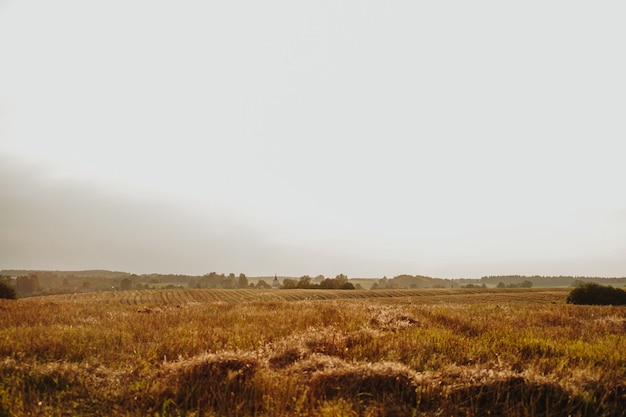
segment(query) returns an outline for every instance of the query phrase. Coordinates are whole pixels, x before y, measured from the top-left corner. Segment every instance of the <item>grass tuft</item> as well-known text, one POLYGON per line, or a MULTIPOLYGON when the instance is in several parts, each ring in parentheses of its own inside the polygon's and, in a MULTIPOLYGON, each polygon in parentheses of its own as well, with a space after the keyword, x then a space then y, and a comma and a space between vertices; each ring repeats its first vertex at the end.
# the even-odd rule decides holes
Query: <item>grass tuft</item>
POLYGON ((259 361, 247 354, 227 353, 217 354, 206 354, 164 365, 157 375, 158 381, 152 391, 153 404, 160 408, 167 402, 174 404, 180 410, 209 409, 221 415, 252 415, 261 408, 262 400, 262 392, 258 388, 255 378, 259 365, 259 361))

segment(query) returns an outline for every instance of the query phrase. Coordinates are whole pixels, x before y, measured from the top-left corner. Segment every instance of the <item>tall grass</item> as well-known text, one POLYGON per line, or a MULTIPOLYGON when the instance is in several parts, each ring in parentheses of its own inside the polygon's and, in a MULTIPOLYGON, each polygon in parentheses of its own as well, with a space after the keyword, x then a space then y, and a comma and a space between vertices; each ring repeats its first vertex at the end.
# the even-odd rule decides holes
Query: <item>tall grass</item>
POLYGON ((555 290, 535 291, 397 291, 383 296, 378 292, 361 292, 356 296, 331 291, 318 301, 305 291, 185 291, 108 294, 35 298, 0 302, 0 415, 123 415, 203 416, 346 415, 380 416, 387 415, 592 415, 623 416, 626 399, 626 307, 573 306, 565 304, 566 291, 555 290))

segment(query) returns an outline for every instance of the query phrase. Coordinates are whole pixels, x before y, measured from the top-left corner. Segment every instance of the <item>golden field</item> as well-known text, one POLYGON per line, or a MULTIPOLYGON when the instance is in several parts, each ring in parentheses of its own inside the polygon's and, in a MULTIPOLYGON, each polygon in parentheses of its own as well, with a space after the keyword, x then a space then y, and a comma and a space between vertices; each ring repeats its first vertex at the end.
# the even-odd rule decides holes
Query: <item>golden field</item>
POLYGON ((27 298, 16 301, 0 300, 0 416, 82 416, 105 415, 134 416, 469 416, 626 416, 626 307, 577 306, 564 304, 569 288, 548 289, 455 289, 352 291, 330 290, 221 290, 189 289, 101 292, 27 298))

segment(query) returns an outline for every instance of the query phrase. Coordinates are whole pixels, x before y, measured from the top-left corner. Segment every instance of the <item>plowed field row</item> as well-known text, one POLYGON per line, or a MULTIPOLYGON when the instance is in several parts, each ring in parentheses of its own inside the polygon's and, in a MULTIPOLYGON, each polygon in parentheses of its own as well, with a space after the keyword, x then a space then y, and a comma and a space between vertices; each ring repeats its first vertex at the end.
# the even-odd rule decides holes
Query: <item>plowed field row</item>
POLYGON ((223 302, 230 303, 276 301, 336 300, 345 299, 364 299, 371 298, 392 300, 398 302, 434 304, 439 303, 465 303, 488 302, 512 303, 516 302, 557 303, 564 302, 570 288, 543 288, 541 289, 417 289, 395 290, 270 290, 242 289, 231 290, 217 289, 177 289, 114 291, 55 295, 29 298, 24 300, 40 300, 64 302, 119 304, 131 306, 174 306, 192 303, 223 302))

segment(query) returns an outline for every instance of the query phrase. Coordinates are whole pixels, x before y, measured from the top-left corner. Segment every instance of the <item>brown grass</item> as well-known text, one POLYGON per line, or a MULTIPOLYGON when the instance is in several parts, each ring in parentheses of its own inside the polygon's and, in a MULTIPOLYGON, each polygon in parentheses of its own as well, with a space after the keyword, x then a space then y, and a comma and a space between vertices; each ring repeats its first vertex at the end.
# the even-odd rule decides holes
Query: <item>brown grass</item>
POLYGON ((566 290, 485 290, 330 291, 320 299, 308 291, 199 290, 85 294, 0 302, 0 416, 52 415, 191 416, 389 416, 393 415, 510 416, 624 416, 626 400, 626 308, 565 305, 566 290))

